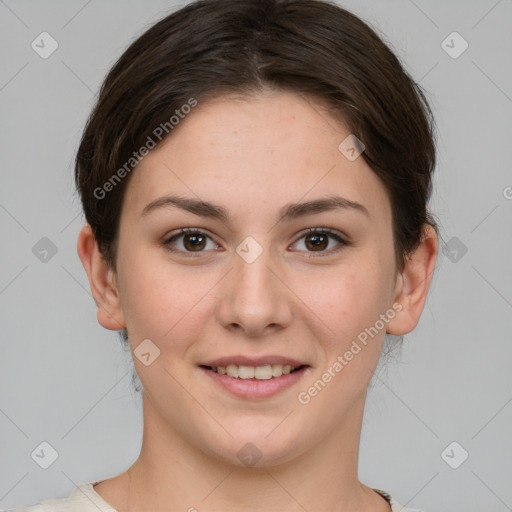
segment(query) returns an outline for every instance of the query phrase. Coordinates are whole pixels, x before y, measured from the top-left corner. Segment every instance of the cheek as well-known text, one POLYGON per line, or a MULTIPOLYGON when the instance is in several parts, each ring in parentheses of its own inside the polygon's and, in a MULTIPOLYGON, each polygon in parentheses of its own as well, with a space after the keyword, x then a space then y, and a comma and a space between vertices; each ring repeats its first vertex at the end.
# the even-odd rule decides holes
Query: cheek
POLYGON ((201 310, 196 307, 211 286, 209 275, 200 276, 197 272, 197 267, 179 268, 175 265, 171 265, 162 258, 150 258, 145 251, 132 251, 119 268, 120 281, 123 285, 120 291, 122 306, 129 332, 140 337, 154 338, 163 341, 167 336, 171 336, 182 329, 183 320, 201 310))
POLYGON ((301 292, 308 298, 307 303, 334 333, 334 343, 339 349, 339 344, 349 342, 367 327, 372 326, 387 306, 389 282, 389 276, 385 270, 379 266, 379 262, 370 260, 365 261, 361 258, 356 262, 345 267, 340 266, 338 271, 333 271, 324 279, 318 282, 313 293, 311 286, 301 292))
POLYGON ((385 333, 380 324, 375 330, 376 323, 388 306, 387 301, 388 297, 387 286, 390 277, 375 261, 359 259, 357 264, 349 270, 348 266, 338 273, 334 273, 318 289, 313 308, 329 328, 324 330, 321 341, 325 356, 315 374, 301 389, 313 405, 307 410, 313 414, 323 415, 326 422, 339 421, 356 398, 364 394, 378 362, 385 333))

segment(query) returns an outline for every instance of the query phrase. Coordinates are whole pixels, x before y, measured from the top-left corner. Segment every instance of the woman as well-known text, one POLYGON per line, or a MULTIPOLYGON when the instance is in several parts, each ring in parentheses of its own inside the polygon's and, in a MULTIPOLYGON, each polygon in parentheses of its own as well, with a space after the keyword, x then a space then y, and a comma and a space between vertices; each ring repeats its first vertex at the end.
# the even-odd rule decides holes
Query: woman
POLYGON ((426 98, 385 43, 360 19, 333 4, 316 0, 205 0, 191 3, 155 24, 129 47, 108 74, 84 132, 76 160, 76 180, 87 221, 79 236, 78 249, 98 310, 98 322, 107 329, 121 331, 130 348, 143 393, 144 433, 140 456, 127 471, 106 480, 84 483, 65 499, 45 501, 27 511, 217 511, 244 510, 393 512, 407 510, 382 490, 369 488, 358 480, 358 454, 366 391, 379 359, 386 334, 401 336, 415 329, 425 303, 437 255, 437 228, 427 209, 436 157, 432 116, 426 98))

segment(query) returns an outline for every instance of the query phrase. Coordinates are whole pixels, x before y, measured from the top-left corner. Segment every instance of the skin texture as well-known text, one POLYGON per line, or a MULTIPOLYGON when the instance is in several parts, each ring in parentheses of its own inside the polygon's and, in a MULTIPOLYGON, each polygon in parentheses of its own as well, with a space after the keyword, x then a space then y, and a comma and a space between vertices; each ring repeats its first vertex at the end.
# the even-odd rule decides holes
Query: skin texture
POLYGON ((385 333, 400 335, 414 330, 423 309, 438 250, 436 232, 426 225, 423 241, 400 274, 396 269, 393 245, 391 207, 383 184, 361 157, 350 162, 337 147, 351 133, 318 102, 290 92, 273 92, 242 98, 225 96, 199 104, 166 139, 143 159, 131 176, 122 208, 116 274, 104 262, 89 226, 82 228, 77 245, 98 309, 98 321, 107 329, 117 330, 127 327, 133 352, 144 339, 151 339, 161 353, 149 367, 134 357, 134 363, 143 387, 144 434, 140 457, 128 471, 96 485, 95 490, 119 512, 150 510, 248 511, 390 511, 388 503, 358 480, 357 465, 361 427, 367 388, 379 358, 385 333), (219 357, 241 354, 252 356, 274 354, 292 357, 310 366, 299 382, 273 397, 259 400, 235 397, 212 382, 197 365, 219 357), (298 393, 308 389, 350 346, 357 336, 399 302, 402 309, 306 406, 297 401, 298 393), (229 210, 230 222, 198 216, 172 206, 160 207, 141 217, 145 205, 168 193, 215 203, 229 210), (330 210, 291 220, 279 220, 279 210, 287 204, 328 197, 334 193, 366 207, 368 215, 353 209, 330 210), (170 244, 177 252, 172 252, 162 243, 183 227, 200 229, 209 237, 202 252, 194 252, 190 239, 183 235, 170 244), (306 228, 329 228, 350 242, 343 246, 334 238, 323 239, 319 250, 311 246, 311 235, 300 234, 306 228), (235 250, 247 236, 252 236, 264 250, 254 262, 246 263, 235 250), (247 442, 253 443, 262 455, 256 467, 246 467, 236 455, 247 442))

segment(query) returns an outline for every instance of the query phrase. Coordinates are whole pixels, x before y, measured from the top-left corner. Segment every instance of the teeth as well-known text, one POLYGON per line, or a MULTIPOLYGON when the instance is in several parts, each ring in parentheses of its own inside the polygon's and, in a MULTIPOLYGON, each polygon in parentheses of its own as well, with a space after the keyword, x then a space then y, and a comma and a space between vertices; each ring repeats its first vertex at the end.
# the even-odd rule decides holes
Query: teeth
POLYGON ((263 366, 259 366, 254 369, 254 375, 256 379, 263 380, 268 380, 272 378, 272 372, 273 374, 272 366, 270 365, 267 365, 263 366))
POLYGON ((238 366, 236 365, 228 365, 226 368, 227 375, 231 377, 238 378, 239 376, 238 366))
POLYGON ((274 377, 278 377, 282 375, 283 373, 283 369, 282 365, 272 365, 272 376, 274 377))
POLYGON ((225 367, 221 366, 216 367, 212 367, 212 370, 222 375, 227 375, 234 378, 247 379, 251 379, 255 378, 259 380, 268 380, 274 377, 279 377, 284 374, 288 374, 294 371, 295 367, 288 365, 282 365, 278 364, 274 365, 266 365, 254 367, 250 366, 232 364, 225 367))
POLYGON ((242 379, 249 379, 254 378, 255 374, 255 368, 253 367, 240 365, 238 368, 238 377, 242 379))

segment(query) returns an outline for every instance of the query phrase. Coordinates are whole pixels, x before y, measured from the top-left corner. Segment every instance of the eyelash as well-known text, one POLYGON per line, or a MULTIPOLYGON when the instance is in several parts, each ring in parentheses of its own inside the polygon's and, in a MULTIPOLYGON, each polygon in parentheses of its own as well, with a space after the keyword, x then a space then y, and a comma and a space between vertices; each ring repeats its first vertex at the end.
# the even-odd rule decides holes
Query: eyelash
MULTIPOLYGON (((326 251, 319 251, 316 255, 316 251, 304 251, 311 253, 307 257, 311 258, 331 255, 338 252, 350 244, 339 232, 326 228, 308 228, 300 233, 294 244, 308 235, 314 234, 327 235, 335 239, 340 244, 337 248, 326 251)), ((213 241, 211 237, 201 230, 194 228, 181 228, 179 232, 167 238, 162 244, 168 250, 174 253, 185 253, 195 257, 199 256, 206 251, 198 251, 198 252, 178 250, 172 247, 171 243, 182 236, 193 234, 205 236, 213 241)))

